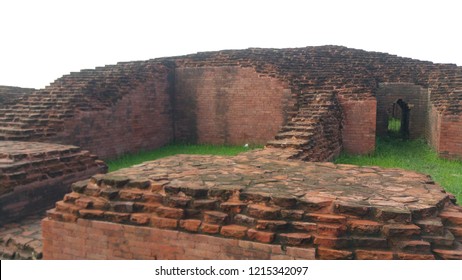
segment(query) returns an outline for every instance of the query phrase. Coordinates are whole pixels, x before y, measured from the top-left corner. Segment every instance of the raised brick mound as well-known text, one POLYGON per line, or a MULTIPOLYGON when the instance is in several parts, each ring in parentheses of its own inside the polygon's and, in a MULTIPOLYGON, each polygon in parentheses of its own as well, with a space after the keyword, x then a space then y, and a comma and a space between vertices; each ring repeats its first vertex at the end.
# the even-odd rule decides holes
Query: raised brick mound
POLYGON ((286 159, 293 154, 290 150, 265 149, 246 153, 232 157, 180 155, 146 163, 104 175, 93 176, 90 180, 72 184, 73 191, 65 196, 42 222, 45 258, 54 259, 132 258, 137 259, 358 259, 462 259, 462 208, 454 205, 453 197, 425 175, 399 169, 385 169, 377 167, 361 167, 328 163, 309 163, 286 159))
POLYGON ((106 165, 95 156, 74 146, 69 146, 31 142, 20 142, 0 141, 0 224, 20 218, 52 207, 54 203, 70 190, 70 185, 74 182, 87 178, 97 173, 104 173, 107 169, 106 165))

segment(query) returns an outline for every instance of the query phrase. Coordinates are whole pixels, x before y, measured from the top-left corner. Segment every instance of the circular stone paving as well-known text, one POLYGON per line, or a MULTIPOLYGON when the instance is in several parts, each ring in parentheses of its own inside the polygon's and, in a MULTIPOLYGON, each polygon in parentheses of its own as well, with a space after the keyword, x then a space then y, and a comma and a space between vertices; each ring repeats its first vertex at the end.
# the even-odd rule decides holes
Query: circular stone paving
POLYGON ((278 206, 291 208, 295 207, 313 211, 331 211, 330 207, 332 203, 336 212, 361 215, 376 214, 377 218, 384 220, 410 221, 412 217, 419 218, 431 216, 450 199, 450 195, 434 182, 429 176, 399 169, 385 169, 378 167, 360 167, 353 165, 326 163, 310 163, 277 159, 275 155, 271 157, 259 157, 262 153, 253 152, 234 157, 181 155, 146 163, 111 173, 108 178, 120 176, 132 180, 157 180, 161 178, 168 181, 166 192, 175 193, 180 191, 203 192, 221 192, 230 194, 238 192, 241 200, 262 201, 271 202, 278 206))
POLYGON ((294 151, 266 149, 241 154, 233 157, 180 155, 141 164, 104 175, 94 176, 91 180, 74 184, 72 193, 67 195, 48 216, 53 220, 74 221, 81 218, 191 231, 181 226, 185 220, 195 220, 198 226, 194 231, 203 234, 220 234, 224 237, 240 238, 286 246, 316 247, 316 256, 321 259, 350 258, 410 259, 461 258, 462 209, 453 204, 454 198, 431 180, 429 176, 399 169, 305 162, 288 159, 294 151), (214 225, 219 228, 215 231, 208 233, 209 225, 214 225), (240 233, 230 234, 229 226, 240 233))

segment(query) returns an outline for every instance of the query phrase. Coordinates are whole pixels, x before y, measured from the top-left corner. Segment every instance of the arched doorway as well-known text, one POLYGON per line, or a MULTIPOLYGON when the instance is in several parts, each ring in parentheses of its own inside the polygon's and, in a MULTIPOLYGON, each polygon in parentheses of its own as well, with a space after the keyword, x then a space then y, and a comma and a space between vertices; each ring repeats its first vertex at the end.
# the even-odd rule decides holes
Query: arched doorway
POLYGON ((409 131, 410 109, 409 105, 404 101, 402 99, 398 99, 397 101, 392 104, 390 112, 388 112, 388 129, 387 131, 389 136, 394 138, 409 139, 409 131))

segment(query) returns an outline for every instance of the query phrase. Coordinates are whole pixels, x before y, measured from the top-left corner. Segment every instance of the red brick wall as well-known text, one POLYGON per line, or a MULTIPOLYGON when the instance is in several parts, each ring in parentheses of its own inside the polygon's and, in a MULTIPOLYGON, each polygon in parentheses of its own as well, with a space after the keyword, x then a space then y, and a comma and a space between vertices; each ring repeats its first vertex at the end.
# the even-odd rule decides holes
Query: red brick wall
POLYGON ((43 246, 43 253, 44 259, 162 259, 174 260, 179 259, 315 259, 315 248, 303 248, 287 247, 283 249, 280 245, 274 245, 242 240, 225 238, 154 228, 150 228, 81 219, 74 223, 59 222, 45 218, 42 222, 43 246))
POLYGON ((172 109, 170 99, 170 82, 168 78, 168 69, 160 68, 150 79, 132 89, 127 93, 114 105, 98 111, 79 111, 73 118, 66 120, 64 130, 58 136, 56 141, 79 146, 96 154, 101 158, 106 159, 129 153, 158 148, 170 142, 173 136, 172 109))
POLYGON ((343 148, 347 153, 354 154, 365 154, 373 152, 375 148, 376 124, 376 114, 377 104, 376 100, 346 100, 340 97, 339 96, 340 104, 344 114, 342 134, 343 148))
POLYGON ((200 68, 177 68, 175 76, 175 128, 176 140, 183 141, 195 141, 199 143, 224 144, 242 144, 247 143, 264 144, 275 136, 285 121, 286 116, 285 111, 290 98, 291 92, 286 84, 277 79, 258 75, 253 68, 229 67, 202 67, 200 68))
POLYGON ((444 115, 441 119, 441 124, 439 144, 439 148, 438 150, 441 156, 449 158, 455 158, 462 159, 462 116, 454 115, 444 115))

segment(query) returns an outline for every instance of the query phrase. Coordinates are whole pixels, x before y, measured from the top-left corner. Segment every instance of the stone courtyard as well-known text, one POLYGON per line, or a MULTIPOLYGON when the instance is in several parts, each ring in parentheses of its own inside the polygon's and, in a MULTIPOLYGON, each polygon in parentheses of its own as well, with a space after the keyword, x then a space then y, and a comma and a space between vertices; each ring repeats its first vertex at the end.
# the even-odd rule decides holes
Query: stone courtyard
POLYGON ((296 49, 255 49, 201 53, 186 56, 125 63, 72 73, 39 90, 0 87, 0 146, 0 249, 2 258, 87 259, 462 259, 462 209, 451 194, 447 193, 428 176, 404 170, 334 164, 329 162, 344 151, 354 154, 373 153, 376 137, 385 135, 391 108, 396 104, 405 104, 402 121, 410 138, 424 138, 443 158, 462 158, 462 67, 425 62, 384 54, 332 46, 296 49), (145 163, 107 174, 104 161, 125 154, 160 147, 172 142, 223 144, 265 144, 265 149, 248 152, 232 157, 180 155, 145 163))

